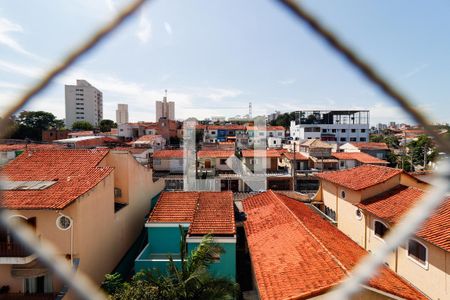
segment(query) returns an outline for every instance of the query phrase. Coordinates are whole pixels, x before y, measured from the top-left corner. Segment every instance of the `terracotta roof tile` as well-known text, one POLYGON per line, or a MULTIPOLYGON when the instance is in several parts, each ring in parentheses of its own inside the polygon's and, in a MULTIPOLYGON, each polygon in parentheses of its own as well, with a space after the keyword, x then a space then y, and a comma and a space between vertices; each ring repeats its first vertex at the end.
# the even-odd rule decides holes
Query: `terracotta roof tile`
POLYGON ((144 135, 140 137, 135 141, 134 142, 134 143, 145 142, 150 142, 163 137, 160 135, 144 135))
MULTIPOLYGON (((324 293, 344 279, 348 272, 368 253, 349 238, 302 203, 284 196, 269 191, 247 198, 243 203, 244 209, 247 214, 247 220, 244 224, 252 262, 259 293, 261 299, 284 299, 288 298, 303 299, 319 295, 324 293)), ((381 267, 378 274, 368 282, 369 286, 406 299, 426 299, 422 294, 386 267, 381 267)))
POLYGON ((232 150, 200 150, 197 155, 198 155, 199 158, 227 158, 234 155, 235 152, 232 150))
POLYGON ((0 206, 12 209, 62 209, 95 186, 109 174, 112 172, 113 168, 109 167, 99 167, 98 165, 103 158, 108 154, 108 150, 40 150, 38 151, 27 151, 14 160, 4 166, 0 174, 5 180, 12 181, 57 181, 54 185, 42 190, 9 190, 3 191, 0 206))
MULTIPOLYGON (((396 223, 424 196, 425 191, 417 188, 398 185, 397 187, 371 198, 365 200, 357 204, 358 207, 392 224, 396 223)), ((428 219, 416 233, 417 236, 445 250, 450 252, 450 197, 447 197, 437 210, 428 219)))
POLYGON ((382 166, 372 165, 364 165, 350 169, 337 171, 325 172, 316 174, 315 176, 321 179, 349 188, 353 190, 361 190, 381 183, 386 181, 395 176, 403 172, 402 170, 382 166))
POLYGON ((312 148, 324 148, 331 149, 332 147, 331 145, 318 139, 309 139, 299 145, 302 146, 312 148))
MULTIPOLYGON (((295 152, 295 160, 309 160, 309 158, 298 152, 295 152)), ((294 153, 292 152, 286 152, 282 154, 289 160, 294 160, 294 153)))
POLYGON ((182 150, 176 149, 178 150, 163 150, 155 151, 153 155, 153 158, 165 159, 170 158, 183 158, 184 156, 184 151, 182 150))
POLYGON ((262 157, 264 156, 273 158, 276 157, 276 158, 281 157, 282 154, 288 151, 284 149, 268 149, 266 150, 242 150, 242 157, 262 157))
POLYGON ((389 163, 388 162, 377 158, 366 153, 362 152, 336 152, 331 154, 336 158, 340 160, 355 160, 361 163, 366 164, 380 164, 384 165, 389 163))
POLYGON ((0 144, 0 152, 17 151, 29 149, 27 150, 45 150, 60 149, 64 148, 64 146, 59 144, 0 144))
POLYGON ((350 144, 360 149, 365 150, 389 150, 389 149, 386 143, 378 142, 350 142, 350 144))
POLYGON ((211 233, 218 235, 228 235, 235 234, 235 227, 233 203, 233 196, 232 192, 163 192, 160 197, 155 207, 148 220, 149 223, 191 223, 189 233, 193 235, 201 235, 211 233))

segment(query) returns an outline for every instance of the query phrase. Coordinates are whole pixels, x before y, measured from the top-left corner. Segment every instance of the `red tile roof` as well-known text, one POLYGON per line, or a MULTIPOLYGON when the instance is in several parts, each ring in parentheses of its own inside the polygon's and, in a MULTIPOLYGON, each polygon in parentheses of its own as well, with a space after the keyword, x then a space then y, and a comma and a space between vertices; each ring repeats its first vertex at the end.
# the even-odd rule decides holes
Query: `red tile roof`
POLYGON ((59 144, 0 144, 0 152, 7 152, 12 151, 27 150, 25 149, 32 150, 43 150, 60 149, 64 148, 64 146, 59 144))
POLYGON ((242 157, 262 157, 264 156, 272 158, 277 157, 281 157, 282 154, 288 151, 284 149, 268 149, 266 150, 242 150, 242 157))
POLYGON ((36 151, 27 151, 14 160, 4 166, 0 173, 0 175, 9 181, 57 181, 54 185, 42 190, 9 190, 3 191, 0 206, 12 209, 62 209, 93 188, 108 175, 112 172, 113 168, 109 167, 99 167, 98 165, 108 153, 108 150, 40 150, 36 151))
POLYGON ((337 171, 333 171, 320 173, 315 174, 315 176, 321 179, 349 188, 353 190, 360 190, 365 189, 384 182, 399 174, 404 172, 401 170, 382 166, 374 165, 363 165, 350 169, 337 171))
POLYGON ((201 235, 210 233, 222 235, 228 235, 235 234, 235 227, 233 203, 233 196, 232 192, 163 192, 160 197, 154 209, 149 218, 148 223, 191 223, 189 233, 193 235, 201 235))
POLYGON ((389 149, 386 143, 378 142, 350 142, 350 144, 360 149, 367 150, 389 150, 389 149))
POLYGON ((140 137, 135 141, 133 142, 150 142, 163 137, 160 135, 144 135, 140 137))
POLYGON ((199 152, 198 150, 197 156, 200 158, 227 158, 234 155, 235 152, 232 150, 200 150, 199 152))
MULTIPOLYGON (((268 191, 248 198, 243 202, 244 210, 247 214, 247 220, 244 224, 252 263, 260 297, 264 299, 304 299, 323 294, 340 282, 347 276, 349 271, 368 253, 332 225, 324 220, 304 204, 282 195, 268 191)), ((389 269, 383 266, 377 275, 367 283, 371 287, 407 299, 427 299, 423 295, 389 269)))
MULTIPOLYGON (((308 160, 309 158, 298 152, 295 152, 295 160, 308 160)), ((294 153, 292 152, 286 152, 282 154, 289 160, 294 160, 294 153)))
POLYGON ((184 150, 180 150, 178 149, 176 150, 163 150, 155 151, 153 155, 153 158, 165 159, 176 158, 183 158, 184 156, 184 150))
POLYGON ((340 160, 355 160, 361 163, 366 164, 380 164, 384 165, 389 163, 388 162, 377 158, 366 153, 362 152, 336 152, 331 154, 336 158, 340 160))
POLYGON ((329 149, 333 148, 331 145, 325 142, 318 139, 309 139, 299 145, 302 147, 315 148, 324 148, 329 149))
MULTIPOLYGON (((395 224, 424 196, 425 191, 417 188, 398 185, 397 187, 371 198, 364 200, 356 205, 360 208, 386 221, 391 224, 395 224)), ((450 197, 447 197, 435 212, 422 226, 416 233, 417 236, 445 250, 450 252, 450 197)))

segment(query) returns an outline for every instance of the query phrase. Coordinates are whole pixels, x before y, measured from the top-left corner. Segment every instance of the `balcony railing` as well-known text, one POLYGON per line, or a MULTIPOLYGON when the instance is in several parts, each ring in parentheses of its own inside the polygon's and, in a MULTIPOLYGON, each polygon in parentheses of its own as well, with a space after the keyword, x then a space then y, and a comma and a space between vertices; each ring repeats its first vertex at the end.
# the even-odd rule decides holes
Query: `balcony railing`
POLYGON ((26 257, 31 255, 32 253, 29 249, 18 243, 14 243, 0 242, 0 257, 26 257))

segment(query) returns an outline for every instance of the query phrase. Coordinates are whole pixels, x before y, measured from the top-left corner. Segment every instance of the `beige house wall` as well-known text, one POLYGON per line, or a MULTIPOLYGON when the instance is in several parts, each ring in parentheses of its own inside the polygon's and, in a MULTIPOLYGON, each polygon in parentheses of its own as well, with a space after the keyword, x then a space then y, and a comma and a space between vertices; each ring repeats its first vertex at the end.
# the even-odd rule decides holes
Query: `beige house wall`
POLYGON ((361 191, 362 192, 362 196, 361 200, 364 200, 375 196, 379 194, 389 190, 400 184, 400 174, 393 177, 386 181, 376 185, 368 188, 361 191))
MULTIPOLYGON (((381 300, 394 299, 398 299, 400 298, 393 296, 392 298, 389 294, 382 291, 378 291, 370 289, 363 287, 361 287, 360 291, 353 295, 351 299, 354 300, 381 300)), ((330 299, 331 289, 330 292, 329 292, 313 297, 307 299, 314 300, 323 300, 330 299)))
MULTIPOLYGON (((39 237, 52 243, 61 256, 70 255, 71 251, 71 229, 74 235, 73 244, 73 257, 81 260, 77 271, 84 273, 98 285, 103 281, 104 275, 112 271, 138 236, 143 228, 145 215, 149 212, 152 198, 158 194, 164 187, 163 180, 153 182, 152 171, 139 164, 128 152, 110 152, 100 164, 102 166, 112 166, 116 169, 92 189, 80 197, 73 203, 61 211, 49 210, 21 210, 12 213, 28 218, 36 216, 36 233, 39 237), (56 225, 56 220, 60 213, 69 216, 73 221, 73 228, 66 231, 59 230, 56 225), (121 201, 129 204, 115 213, 114 208, 114 187, 120 187, 122 191, 121 201)), ((9 285, 11 293, 18 293, 23 292, 23 279, 11 278, 11 264, 7 265, 0 265, 0 285, 9 285)), ((52 289, 56 292, 61 289, 61 285, 56 279, 52 289)))
MULTIPOLYGON (((384 224, 389 228, 390 228, 389 224, 378 218, 370 214, 365 213, 364 216, 367 221, 365 229, 366 231, 366 250, 370 252, 374 252, 385 243, 383 239, 375 235, 374 224, 375 220, 381 221, 384 224)), ((397 251, 393 251, 385 260, 385 262, 389 267, 389 268, 395 272, 397 268, 396 261, 397 251)))

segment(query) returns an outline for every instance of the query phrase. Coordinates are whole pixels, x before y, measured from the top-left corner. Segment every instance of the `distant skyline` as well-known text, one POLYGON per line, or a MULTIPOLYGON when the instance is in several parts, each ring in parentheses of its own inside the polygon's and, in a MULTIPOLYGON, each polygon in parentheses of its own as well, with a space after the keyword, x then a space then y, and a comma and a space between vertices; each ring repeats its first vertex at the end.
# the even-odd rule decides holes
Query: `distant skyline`
MULTIPOLYGON (((213 116, 231 116, 248 114, 248 101, 253 103, 253 115, 269 114, 277 110, 285 112, 303 109, 370 109, 372 125, 391 121, 411 123, 405 114, 362 78, 338 56, 274 1, 182 1, 168 0, 150 2, 108 40, 52 83, 48 89, 33 100, 25 109, 50 111, 60 118, 64 118, 64 84, 75 84, 76 79, 85 79, 104 93, 104 118, 115 120, 115 111, 118 103, 128 103, 130 121, 155 121, 155 101, 162 100, 166 88, 169 100, 175 102, 177 120, 192 116, 201 119, 213 116)), ((448 82, 450 71, 450 40, 445 38, 450 32, 450 2, 442 0, 430 3, 416 0, 387 1, 349 0, 341 1, 309 0, 302 3, 392 81, 435 121, 450 122, 450 86, 448 82)), ((77 0, 66 2, 44 0, 39 2, 0 0, 0 110, 4 108, 71 49, 112 16, 126 1, 107 0, 103 1, 77 0)))

